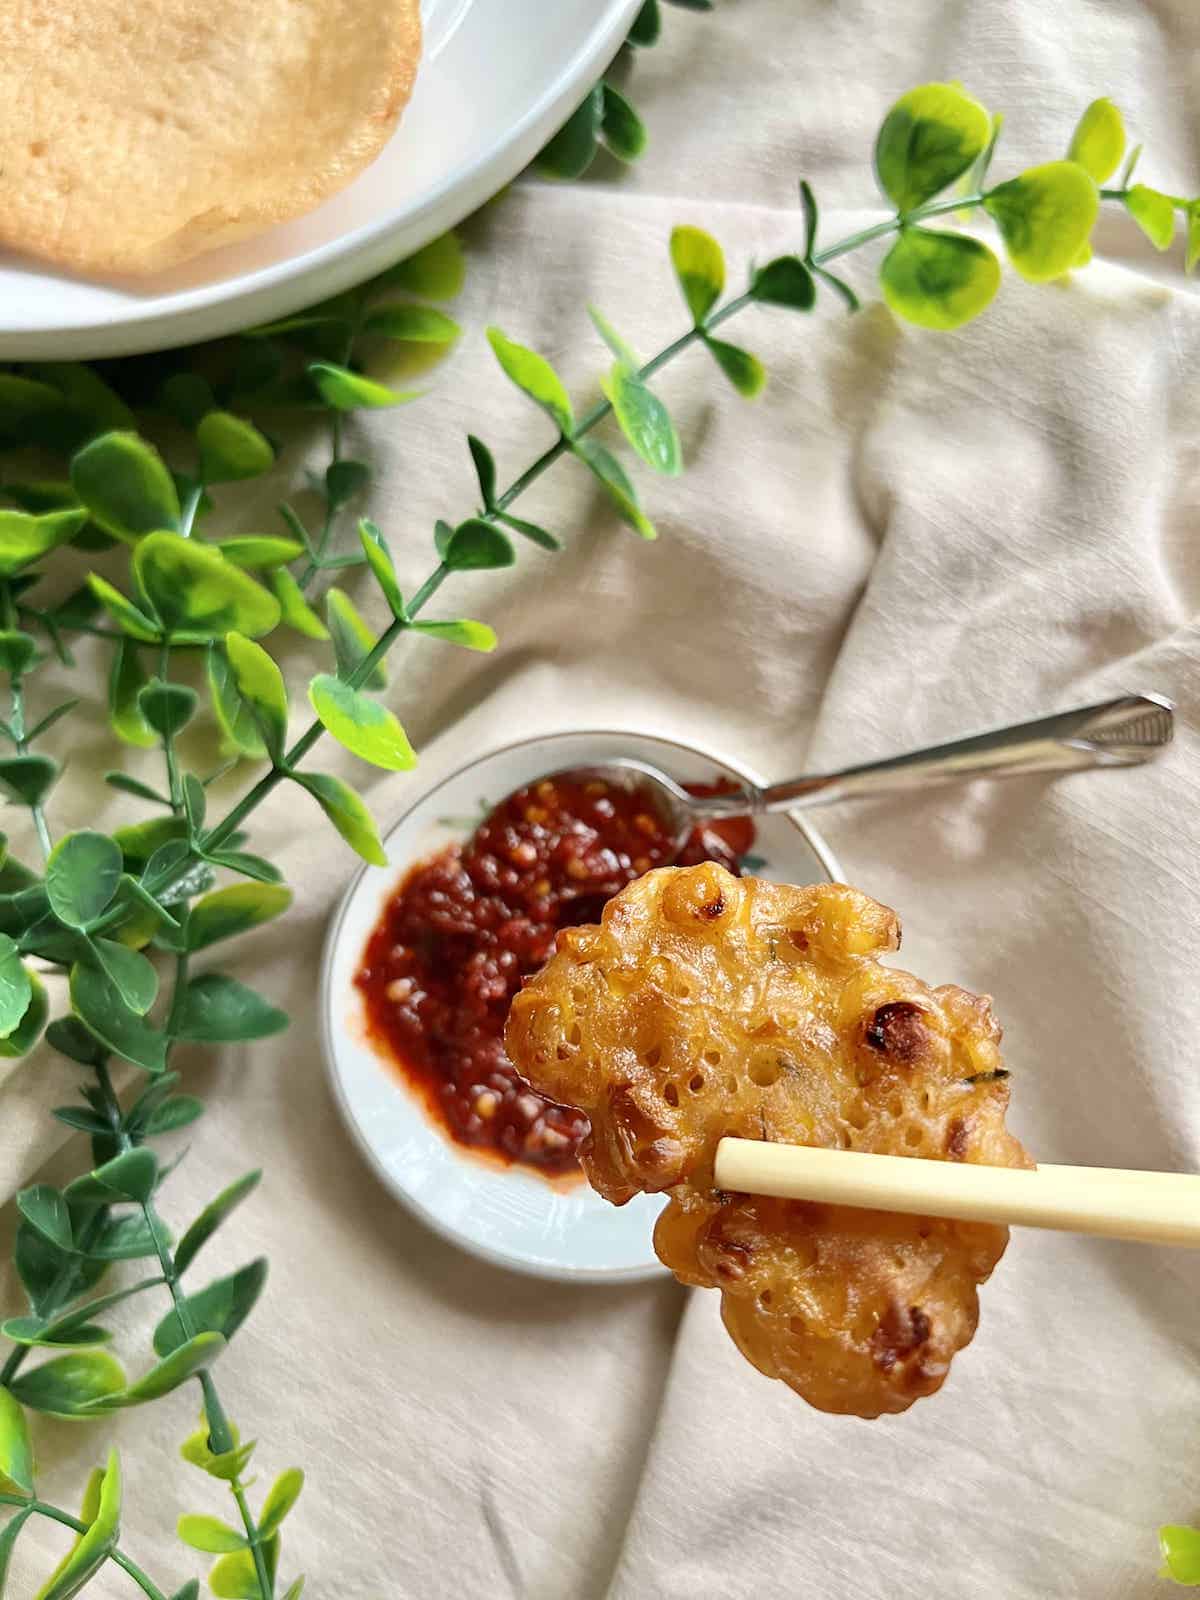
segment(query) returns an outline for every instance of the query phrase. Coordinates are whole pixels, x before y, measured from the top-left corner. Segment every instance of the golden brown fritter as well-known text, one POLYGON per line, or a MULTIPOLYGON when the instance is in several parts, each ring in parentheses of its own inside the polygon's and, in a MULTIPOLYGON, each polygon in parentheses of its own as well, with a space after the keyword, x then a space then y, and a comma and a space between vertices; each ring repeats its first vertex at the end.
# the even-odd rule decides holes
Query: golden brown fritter
POLYGON ((582 1160, 591 1184, 617 1205, 641 1191, 671 1193, 654 1238, 659 1257, 684 1283, 721 1289, 724 1324, 745 1356, 765 1374, 782 1379, 819 1409, 871 1417, 901 1410, 942 1385, 953 1354, 972 1339, 978 1316, 977 1285, 987 1279, 1008 1242, 1002 1227, 722 1193, 712 1184, 716 1146, 723 1135, 998 1165, 1029 1166, 1029 1157, 1003 1125, 1008 1094, 990 1002, 949 985, 936 990, 876 959, 900 944, 894 913, 843 884, 794 887, 732 875, 714 863, 649 872, 606 905, 601 926, 565 930, 547 967, 514 998, 506 1035, 509 1057, 539 1092, 584 1110, 593 1126, 582 1160))

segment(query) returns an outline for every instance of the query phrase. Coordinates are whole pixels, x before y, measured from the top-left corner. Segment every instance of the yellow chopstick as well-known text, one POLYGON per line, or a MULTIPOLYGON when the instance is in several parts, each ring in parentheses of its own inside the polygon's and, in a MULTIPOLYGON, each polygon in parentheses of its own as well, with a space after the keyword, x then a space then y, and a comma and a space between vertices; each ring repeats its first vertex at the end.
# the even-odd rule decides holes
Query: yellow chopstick
POLYGON ((1169 1245, 1200 1245, 1200 1175, 1086 1167, 1046 1165, 1026 1170, 774 1143, 725 1137, 717 1147, 715 1185, 724 1190, 907 1213, 1063 1230, 1169 1245))

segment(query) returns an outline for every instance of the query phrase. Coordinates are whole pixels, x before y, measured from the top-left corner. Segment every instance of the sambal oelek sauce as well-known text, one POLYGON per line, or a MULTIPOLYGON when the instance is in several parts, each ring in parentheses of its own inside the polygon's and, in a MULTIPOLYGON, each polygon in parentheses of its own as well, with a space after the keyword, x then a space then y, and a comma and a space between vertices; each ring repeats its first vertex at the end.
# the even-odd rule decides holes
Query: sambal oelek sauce
MULTIPOLYGON (((645 797, 603 783, 570 779, 544 780, 516 792, 490 812, 471 839, 415 865, 389 899, 365 951, 356 982, 364 998, 370 1034, 406 1080, 421 1094, 434 1117, 456 1141, 555 1177, 573 1173, 589 1126, 586 1117, 539 1095, 517 1076, 502 1047, 503 1030, 512 996, 550 955, 558 929, 598 921, 605 902, 636 877, 670 859, 672 842, 645 797)), ((736 873, 755 836, 751 820, 735 817, 694 831, 678 862, 717 861, 736 873)))

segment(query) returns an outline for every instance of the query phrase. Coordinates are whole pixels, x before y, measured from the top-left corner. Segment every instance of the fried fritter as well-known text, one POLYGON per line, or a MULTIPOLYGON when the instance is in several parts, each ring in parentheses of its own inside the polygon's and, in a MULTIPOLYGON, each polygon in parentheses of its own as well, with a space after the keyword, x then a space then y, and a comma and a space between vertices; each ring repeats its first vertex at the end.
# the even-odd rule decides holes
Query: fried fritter
POLYGON ((827 884, 799 888, 735 876, 713 863, 648 872, 606 905, 601 926, 565 930, 548 965, 513 1000, 506 1036, 508 1056, 539 1092, 584 1110, 593 1127, 581 1159, 594 1188, 618 1205, 642 1191, 671 1194, 654 1236, 659 1257, 684 1283, 721 1289, 724 1324, 745 1356, 765 1374, 782 1379, 818 1409, 869 1417, 901 1410, 942 1385, 953 1354, 971 1340, 978 1318, 977 1286, 989 1276, 1008 1242, 1005 1227, 723 1193, 714 1187, 713 1162, 723 1135, 998 1165, 1033 1164, 1004 1124, 1008 1089, 989 1001, 952 986, 934 989, 876 959, 900 944, 896 915, 851 887, 827 884))

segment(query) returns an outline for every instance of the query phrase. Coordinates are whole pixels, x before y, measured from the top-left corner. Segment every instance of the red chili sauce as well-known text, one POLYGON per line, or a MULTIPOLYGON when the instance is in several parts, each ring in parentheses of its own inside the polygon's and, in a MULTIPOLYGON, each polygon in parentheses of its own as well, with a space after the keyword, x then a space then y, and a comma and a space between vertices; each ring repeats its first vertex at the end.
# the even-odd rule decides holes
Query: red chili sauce
MULTIPOLYGON (((520 1078, 504 1053, 502 1037, 511 999, 549 957, 559 928, 598 922, 605 902, 633 879, 670 858, 672 842, 646 799, 598 781, 546 780, 518 791, 489 813, 472 838, 414 866, 388 902, 367 946, 356 982, 364 997, 370 1033, 424 1099, 434 1117, 456 1141, 556 1177, 573 1173, 590 1124, 581 1113, 543 1098, 520 1078)), ((696 829, 677 861, 685 865, 713 859, 736 873, 755 836, 750 818, 732 818, 696 829)), ((694 794, 719 792, 724 785, 692 786, 694 794)))

